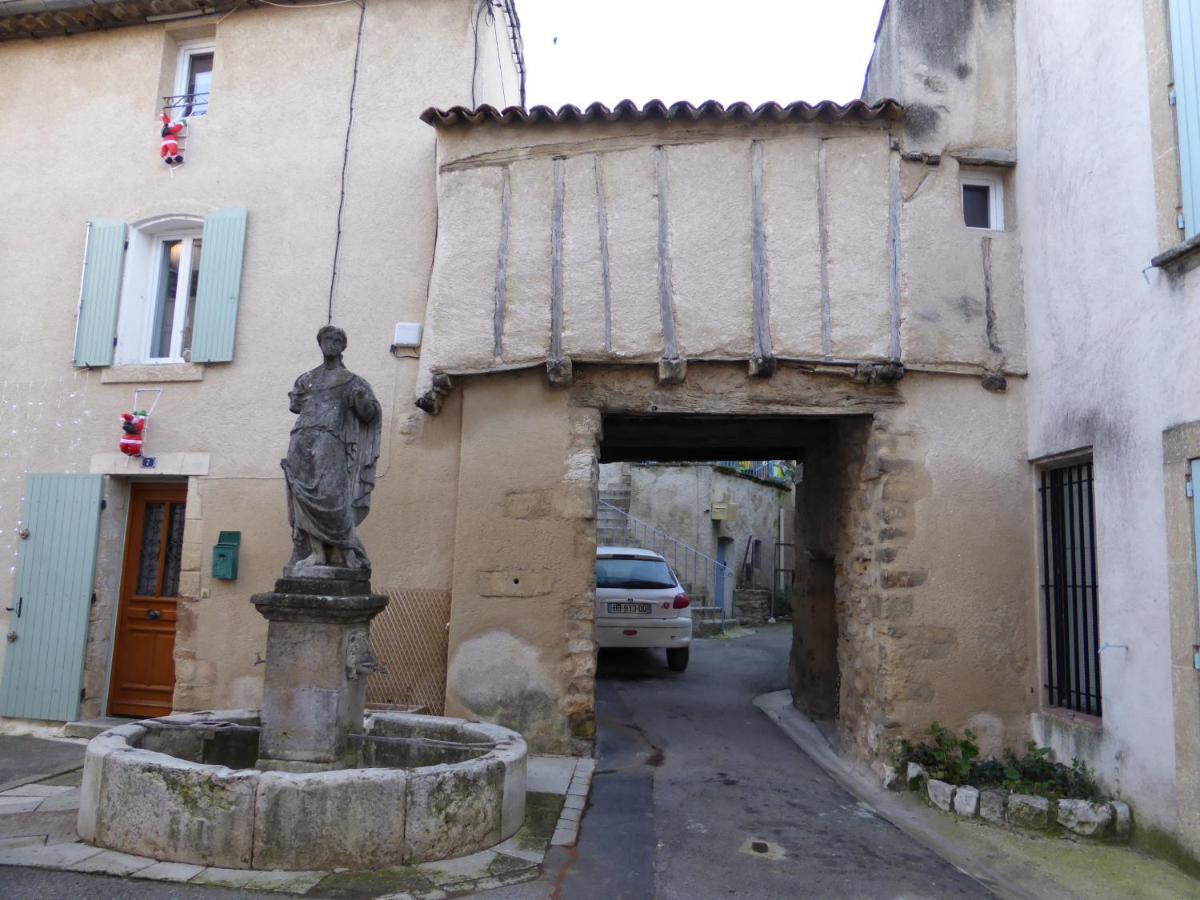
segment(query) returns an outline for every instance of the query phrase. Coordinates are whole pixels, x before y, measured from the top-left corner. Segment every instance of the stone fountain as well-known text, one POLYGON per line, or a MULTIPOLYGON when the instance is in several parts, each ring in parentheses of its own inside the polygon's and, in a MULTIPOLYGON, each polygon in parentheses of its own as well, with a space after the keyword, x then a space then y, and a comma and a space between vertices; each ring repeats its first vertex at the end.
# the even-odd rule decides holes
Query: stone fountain
POLYGON ((328 325, 317 334, 325 362, 296 379, 289 408, 298 415, 284 465, 294 552, 273 590, 250 598, 268 623, 263 709, 175 714, 113 728, 90 741, 85 760, 78 828, 82 840, 113 850, 165 860, 233 868, 275 869, 376 868, 462 856, 497 844, 517 833, 525 818, 526 744, 519 734, 497 726, 452 718, 388 712, 364 713, 366 679, 378 665, 369 645, 369 621, 387 606, 388 596, 371 593, 369 561, 356 530, 367 514, 379 450, 380 407, 368 383, 342 365, 346 336, 328 325))

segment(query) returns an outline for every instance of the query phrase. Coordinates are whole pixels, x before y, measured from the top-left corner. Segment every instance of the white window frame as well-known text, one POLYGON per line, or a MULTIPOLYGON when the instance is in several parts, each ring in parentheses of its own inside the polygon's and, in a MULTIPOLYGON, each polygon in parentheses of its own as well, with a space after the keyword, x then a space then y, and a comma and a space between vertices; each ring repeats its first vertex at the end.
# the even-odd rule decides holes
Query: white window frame
POLYGON ((964 226, 970 230, 981 231, 1005 231, 1003 183, 1002 179, 997 175, 987 173, 963 172, 960 176, 960 215, 963 216, 964 226), (985 187, 989 189, 989 226, 985 227, 965 225, 965 196, 963 190, 966 186, 985 187))
MULTIPOLYGON (((214 40, 193 40, 178 43, 179 50, 177 62, 173 95, 177 97, 186 95, 188 91, 189 75, 192 57, 199 55, 214 54, 213 70, 215 74, 216 64, 215 55, 216 45, 214 40)), ((205 111, 201 113, 193 113, 192 117, 206 116, 211 98, 211 91, 205 103, 205 111)))
POLYGON ((180 262, 180 278, 177 287, 172 332, 171 356, 151 357, 150 353, 154 343, 154 321, 159 288, 163 274, 161 264, 163 242, 187 238, 200 239, 203 234, 203 217, 188 215, 174 215, 144 221, 130 226, 118 316, 117 339, 113 359, 113 366, 175 364, 187 362, 181 351, 182 329, 186 315, 187 292, 191 277, 185 278, 184 263, 189 266, 185 273, 190 274, 190 247, 186 247, 180 262))

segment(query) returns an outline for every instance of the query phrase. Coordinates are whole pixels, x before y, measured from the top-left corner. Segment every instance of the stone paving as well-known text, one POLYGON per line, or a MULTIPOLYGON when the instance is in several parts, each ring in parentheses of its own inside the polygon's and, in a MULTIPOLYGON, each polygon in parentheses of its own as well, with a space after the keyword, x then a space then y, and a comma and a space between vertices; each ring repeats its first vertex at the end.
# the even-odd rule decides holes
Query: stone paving
POLYGON ((79 803, 81 771, 75 771, 0 792, 0 866, 20 866, 206 886, 316 896, 348 893, 404 900, 430 900, 527 881, 541 875, 543 858, 549 846, 574 846, 594 771, 593 760, 562 757, 529 756, 526 824, 516 835, 494 848, 454 859, 369 872, 325 871, 274 871, 227 869, 163 861, 106 850, 79 842, 74 830, 79 803))

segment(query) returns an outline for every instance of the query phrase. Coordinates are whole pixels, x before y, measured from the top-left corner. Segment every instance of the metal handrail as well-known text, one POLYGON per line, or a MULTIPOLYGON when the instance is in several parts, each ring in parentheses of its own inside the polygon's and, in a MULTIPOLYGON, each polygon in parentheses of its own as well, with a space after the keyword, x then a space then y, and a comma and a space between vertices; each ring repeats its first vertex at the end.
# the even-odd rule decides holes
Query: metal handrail
MULTIPOLYGON (((728 580, 723 583, 733 587, 733 570, 728 566, 708 556, 689 544, 673 537, 658 527, 637 518, 620 508, 603 500, 598 500, 599 507, 617 516, 623 544, 644 548, 660 554, 666 559, 682 582, 693 592, 702 589, 710 605, 693 607, 699 610, 718 610, 720 614, 720 626, 723 634, 727 611, 725 605, 726 596, 715 598, 713 591, 722 580, 718 575, 728 580)), ((727 594, 730 590, 724 589, 722 594, 727 594)), ((602 529, 598 522, 598 532, 602 529)))

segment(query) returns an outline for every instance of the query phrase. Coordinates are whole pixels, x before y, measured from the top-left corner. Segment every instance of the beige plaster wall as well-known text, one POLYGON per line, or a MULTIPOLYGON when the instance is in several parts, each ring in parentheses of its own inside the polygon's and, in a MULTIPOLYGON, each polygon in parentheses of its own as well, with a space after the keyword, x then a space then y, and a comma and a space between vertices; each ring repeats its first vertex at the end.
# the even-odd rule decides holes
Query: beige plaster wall
MULTIPOLYGON (((249 209, 234 362, 190 370, 198 380, 168 383, 148 430, 147 454, 208 453, 212 464, 189 493, 185 594, 177 641, 179 708, 256 703, 265 626, 246 598, 270 585, 289 551, 280 463, 291 424, 285 395, 296 375, 320 362, 313 335, 327 319, 342 160, 359 9, 346 5, 321 8, 240 10, 222 19, 188 20, 186 28, 143 26, 64 38, 4 44, 0 51, 0 288, 0 310, 12 338, 0 350, 0 418, 24 437, 0 447, 0 593, 10 590, 25 472, 87 472, 94 456, 116 452, 119 413, 130 407, 132 389, 152 383, 145 370, 75 370, 70 366, 87 220, 101 217, 132 222, 167 214, 203 214, 229 206, 249 209), (186 165, 172 172, 159 161, 157 111, 175 70, 176 39, 214 33, 216 57, 209 115, 190 123, 186 165), (232 583, 209 580, 210 549, 221 529, 243 532, 240 578, 232 583)), ((383 447, 373 511, 361 532, 373 559, 376 587, 449 588, 459 459, 457 400, 435 421, 411 407, 418 362, 388 353, 396 320, 422 321, 435 231, 434 133, 417 118, 426 106, 469 102, 474 51, 470 0, 380 0, 366 9, 332 319, 348 331, 347 365, 371 381, 383 407, 383 447)), ((484 23, 478 101, 502 102, 493 35, 484 23)), ((120 556, 118 526, 105 530, 102 579, 120 556)), ((106 649, 89 648, 89 691, 106 649)), ((511 95, 516 82, 507 61, 504 91, 511 95)))
POLYGON ((975 378, 911 373, 896 387, 855 383, 847 376, 784 367, 770 380, 750 378, 741 364, 693 364, 684 384, 656 385, 651 366, 581 366, 570 390, 552 390, 539 371, 467 378, 463 384, 463 453, 456 534, 453 615, 447 711, 472 714, 521 728, 540 749, 561 751, 579 747, 593 728, 591 626, 597 445, 602 414, 633 412, 800 415, 859 414, 859 440, 835 457, 847 475, 833 538, 840 631, 841 725, 848 749, 876 760, 897 736, 919 732, 933 719, 976 729, 990 749, 1026 739, 1029 712, 1036 700, 1035 619, 1028 592, 1034 577, 1033 518, 1025 457, 1024 384, 1015 379, 1005 394, 988 393, 975 378))
POLYGON ((662 326, 660 255, 669 263, 670 306, 680 356, 693 360, 749 359, 753 349, 752 254, 753 156, 761 151, 768 315, 773 353, 780 359, 882 361, 896 356, 917 368, 1024 371, 1019 248, 1011 231, 967 230, 962 221, 958 164, 948 156, 940 165, 901 161, 886 123, 747 124, 703 122, 445 126, 439 129, 439 238, 430 295, 420 389, 427 389, 433 372, 463 374, 540 365, 551 355, 554 284, 553 237, 557 179, 561 184, 562 350, 575 361, 654 361, 668 352, 662 326), (666 209, 666 245, 660 243, 660 209, 666 209))
POLYGON ((467 381, 463 387, 463 438, 456 526, 446 701, 447 715, 466 715, 515 727, 538 752, 565 753, 585 747, 594 735, 593 701, 594 649, 592 638, 595 542, 596 442, 600 417, 591 410, 570 410, 567 393, 551 391, 540 373, 514 373, 467 381))

